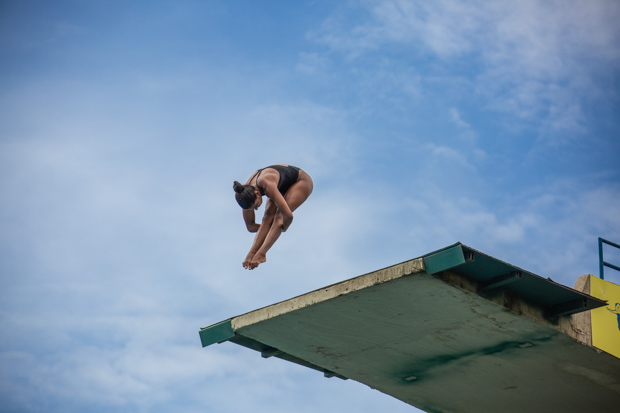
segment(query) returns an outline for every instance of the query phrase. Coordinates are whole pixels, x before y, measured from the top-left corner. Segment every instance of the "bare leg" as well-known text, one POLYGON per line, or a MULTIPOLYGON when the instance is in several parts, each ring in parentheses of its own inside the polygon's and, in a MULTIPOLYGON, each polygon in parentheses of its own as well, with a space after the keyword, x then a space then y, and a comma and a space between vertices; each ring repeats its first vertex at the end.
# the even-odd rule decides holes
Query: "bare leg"
MULTIPOLYGON (((249 263, 250 269, 256 268, 259 264, 266 262, 266 254, 282 233, 283 219, 281 212, 277 211, 264 240, 249 263)), ((285 199, 291 211, 295 211, 309 196, 312 192, 313 188, 313 183, 310 177, 304 172, 300 170, 301 179, 291 186, 285 195, 285 199)))
POLYGON ((251 263, 253 258, 259 249, 263 244, 273 224, 277 208, 273 202, 268 199, 266 203, 264 216, 261 224, 255 236, 252 246, 243 263, 243 267, 247 269, 254 269, 258 264, 252 266, 251 263))
POLYGON ((256 267, 260 264, 266 262, 266 253, 280 236, 282 232, 283 218, 279 210, 275 218, 263 243, 256 253, 253 256, 250 262, 250 270, 256 267))

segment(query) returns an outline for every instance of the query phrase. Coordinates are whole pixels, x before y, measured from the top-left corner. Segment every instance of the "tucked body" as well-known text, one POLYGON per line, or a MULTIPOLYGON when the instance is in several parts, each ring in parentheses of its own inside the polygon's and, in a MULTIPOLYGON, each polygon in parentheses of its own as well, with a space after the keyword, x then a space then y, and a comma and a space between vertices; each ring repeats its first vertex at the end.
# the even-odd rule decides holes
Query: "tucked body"
POLYGON ((311 195, 313 188, 312 178, 300 168, 290 165, 278 164, 259 169, 243 185, 236 181, 234 182, 235 198, 243 210, 243 219, 249 232, 256 233, 252 246, 243 263, 243 267, 247 269, 253 269, 262 263, 266 262, 266 254, 281 234, 287 230, 293 221, 293 212, 311 195), (263 218, 260 224, 256 223, 255 211, 262 205, 263 196, 267 197, 263 218))

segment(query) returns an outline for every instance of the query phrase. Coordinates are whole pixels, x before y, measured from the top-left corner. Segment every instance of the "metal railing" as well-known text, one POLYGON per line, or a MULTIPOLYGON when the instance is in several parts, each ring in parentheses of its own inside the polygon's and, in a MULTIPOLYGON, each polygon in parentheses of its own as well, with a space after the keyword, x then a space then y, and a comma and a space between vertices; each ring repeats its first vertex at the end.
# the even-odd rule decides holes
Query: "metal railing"
POLYGON ((620 267, 614 265, 604 261, 603 256, 603 243, 607 244, 616 248, 620 249, 620 245, 604 239, 599 237, 598 239, 599 255, 599 266, 600 278, 604 280, 604 267, 606 266, 615 270, 620 271, 620 267))

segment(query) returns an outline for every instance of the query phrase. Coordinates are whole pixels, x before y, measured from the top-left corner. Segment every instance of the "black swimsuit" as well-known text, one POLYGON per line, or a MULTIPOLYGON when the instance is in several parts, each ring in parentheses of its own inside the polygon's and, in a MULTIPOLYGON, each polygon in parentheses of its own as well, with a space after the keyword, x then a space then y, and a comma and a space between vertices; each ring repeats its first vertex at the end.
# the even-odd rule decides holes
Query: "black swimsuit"
POLYGON ((277 188, 282 195, 285 195, 291 186, 298 180, 300 168, 291 165, 285 166, 277 165, 273 165, 258 170, 256 177, 256 187, 258 188, 262 195, 264 195, 264 191, 258 186, 257 182, 261 172, 265 169, 275 169, 279 174, 279 180, 277 188))

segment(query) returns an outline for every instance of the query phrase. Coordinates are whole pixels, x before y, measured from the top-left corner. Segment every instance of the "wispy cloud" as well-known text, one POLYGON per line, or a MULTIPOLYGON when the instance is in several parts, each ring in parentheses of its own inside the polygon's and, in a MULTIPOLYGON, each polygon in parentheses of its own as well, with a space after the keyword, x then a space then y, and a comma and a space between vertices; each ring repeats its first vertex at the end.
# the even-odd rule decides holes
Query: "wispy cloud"
POLYGON ((18 23, 3 27, 0 53, 16 58, 1 86, 0 104, 5 120, 0 126, 1 259, 0 318, 4 333, 0 348, 0 402, 17 411, 244 411, 267 405, 270 411, 411 411, 411 407, 353 382, 332 381, 306 369, 229 345, 200 349, 197 328, 461 241, 499 258, 570 285, 575 277, 596 268, 596 236, 620 240, 618 170, 610 155, 609 135, 601 134, 599 151, 577 139, 604 122, 615 133, 615 121, 592 115, 598 107, 613 111, 615 77, 618 70, 618 2, 455 1, 417 2, 393 0, 348 2, 319 7, 287 40, 265 29, 317 5, 314 1, 244 20, 225 3, 117 4, 101 18, 98 7, 53 6, 33 12, 13 5, 18 23), (252 242, 233 198, 232 180, 244 180, 258 168, 284 161, 305 168, 315 180, 315 192, 296 214, 294 223, 269 252, 267 264, 250 273, 240 265, 252 242), (269 46, 269 60, 247 39, 269 46), (99 67, 80 66, 86 53, 99 67), (143 33, 125 43, 122 33, 143 33), (309 402, 308 394, 323 394, 309 402))
MULTIPOLYGON (((425 56, 435 58, 451 69, 454 76, 466 77, 473 82, 475 92, 486 99, 488 108, 528 122, 536 122, 541 130, 555 133, 584 130, 583 108, 593 96, 613 96, 605 85, 620 66, 620 33, 615 22, 620 16, 620 4, 608 1, 580 2, 544 2, 532 0, 515 3, 510 1, 494 2, 445 0, 430 3, 395 0, 391 1, 369 1, 362 3, 362 10, 366 12, 365 19, 348 20, 343 14, 331 17, 313 37, 336 52, 344 53, 354 59, 374 52, 380 48, 387 50, 395 47, 400 53, 391 58, 402 61, 414 56, 421 60, 425 56), (466 61, 463 71, 457 70, 466 61)), ((427 70, 421 76, 427 80, 434 75, 427 70)))
POLYGON ((409 212, 405 222, 400 223, 408 228, 411 235, 421 237, 420 252, 429 247, 423 242, 432 237, 438 248, 456 241, 460 241, 512 263, 570 286, 579 275, 595 272, 597 268, 596 239, 600 236, 616 239, 620 238, 620 219, 613 209, 620 200, 620 191, 617 185, 601 185, 588 189, 573 181, 563 181, 551 186, 538 186, 528 195, 506 192, 497 195, 506 198, 500 209, 494 209, 475 197, 464 195, 456 196, 442 188, 429 184, 421 184, 416 197, 408 198, 404 208, 409 212))

